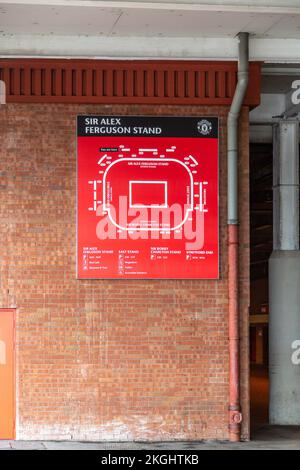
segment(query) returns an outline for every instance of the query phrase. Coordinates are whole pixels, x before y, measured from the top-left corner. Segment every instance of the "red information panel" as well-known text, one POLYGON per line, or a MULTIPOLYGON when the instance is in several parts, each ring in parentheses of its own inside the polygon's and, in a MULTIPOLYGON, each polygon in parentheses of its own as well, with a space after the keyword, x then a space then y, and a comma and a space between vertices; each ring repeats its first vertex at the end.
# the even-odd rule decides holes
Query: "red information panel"
POLYGON ((78 116, 77 129, 78 140, 77 145, 78 156, 77 165, 77 276, 82 279, 101 278, 135 279, 158 278, 198 278, 215 279, 219 276, 218 229, 218 119, 214 117, 165 117, 143 116, 78 116))

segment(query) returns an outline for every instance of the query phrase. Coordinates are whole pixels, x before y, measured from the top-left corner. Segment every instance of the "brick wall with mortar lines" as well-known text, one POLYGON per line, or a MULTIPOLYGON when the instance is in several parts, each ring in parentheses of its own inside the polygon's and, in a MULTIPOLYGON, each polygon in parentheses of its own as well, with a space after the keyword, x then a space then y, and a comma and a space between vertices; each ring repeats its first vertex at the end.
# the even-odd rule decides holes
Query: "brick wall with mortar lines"
MULTIPOLYGON (((17 439, 149 440, 204 439, 227 439, 228 375, 228 324, 226 194, 227 189, 226 166, 226 119, 228 107, 112 105, 65 105, 9 104, 0 108, 0 307, 17 307, 17 439), (220 281, 193 280, 76 280, 76 153, 75 122, 76 114, 216 115, 220 117, 220 281)), ((249 292, 248 147, 248 111, 245 107, 241 121, 240 200, 240 265, 241 345, 242 399, 244 415, 243 437, 248 438, 248 314, 249 292)))

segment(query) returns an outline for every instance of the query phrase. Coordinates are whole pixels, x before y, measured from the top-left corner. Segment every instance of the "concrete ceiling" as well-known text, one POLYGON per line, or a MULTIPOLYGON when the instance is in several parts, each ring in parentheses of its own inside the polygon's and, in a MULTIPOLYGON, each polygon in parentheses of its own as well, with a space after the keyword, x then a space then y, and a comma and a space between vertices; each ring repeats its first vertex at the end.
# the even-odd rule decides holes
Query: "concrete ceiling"
POLYGON ((236 35, 241 31, 249 32, 252 39, 252 57, 258 59, 272 58, 275 50, 283 60, 285 53, 290 61, 300 56, 300 0, 274 0, 264 1, 264 7, 260 0, 211 0, 151 1, 51 0, 0 0, 0 55, 5 56, 15 55, 50 56, 127 56, 142 57, 221 58, 229 59, 236 56, 236 35), (279 45, 278 40, 285 40, 284 45, 279 45))
POLYGON ((237 6, 234 11, 233 6, 229 11, 220 6, 217 10, 212 10, 208 7, 199 9, 199 4, 194 2, 194 9, 191 8, 193 4, 185 5, 180 10, 167 3, 155 2, 145 7, 145 2, 129 2, 123 2, 79 1, 38 1, 0 2, 0 33, 5 34, 54 34, 67 36, 72 35, 90 35, 152 37, 234 37, 240 31, 247 31, 254 37, 277 38, 300 38, 300 1, 298 15, 293 8, 292 13, 268 9, 256 11, 254 7, 245 9, 237 6))

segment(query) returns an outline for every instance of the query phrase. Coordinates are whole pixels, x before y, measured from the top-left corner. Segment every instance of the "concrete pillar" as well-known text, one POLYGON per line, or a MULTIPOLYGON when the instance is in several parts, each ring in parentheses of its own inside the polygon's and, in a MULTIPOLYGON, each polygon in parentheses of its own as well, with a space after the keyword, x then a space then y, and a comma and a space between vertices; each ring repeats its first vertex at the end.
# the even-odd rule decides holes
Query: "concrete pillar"
POLYGON ((270 306, 269 325, 269 360, 270 394, 269 417, 271 424, 286 425, 300 425, 300 360, 297 360, 300 356, 300 267, 299 232, 299 122, 294 120, 283 120, 274 125, 273 149, 273 252, 269 261, 269 302, 270 306))
POLYGON ((280 250, 299 250, 299 149, 299 136, 299 122, 295 120, 283 120, 274 125, 273 132, 273 230, 273 248, 275 251, 280 250))

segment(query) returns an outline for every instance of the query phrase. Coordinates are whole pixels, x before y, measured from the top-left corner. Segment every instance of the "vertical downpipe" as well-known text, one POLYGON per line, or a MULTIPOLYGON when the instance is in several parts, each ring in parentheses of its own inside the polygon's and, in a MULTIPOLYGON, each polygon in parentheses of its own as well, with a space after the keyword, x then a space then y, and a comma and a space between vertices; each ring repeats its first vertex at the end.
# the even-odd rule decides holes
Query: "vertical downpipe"
POLYGON ((229 300, 229 437, 230 441, 239 441, 241 434, 241 424, 242 418, 240 402, 239 343, 239 299, 238 286, 239 274, 238 263, 239 241, 238 225, 239 221, 238 216, 238 121, 242 105, 248 84, 249 46, 249 33, 239 33, 238 81, 233 99, 228 116, 227 125, 227 153, 228 175, 228 278, 229 300))

